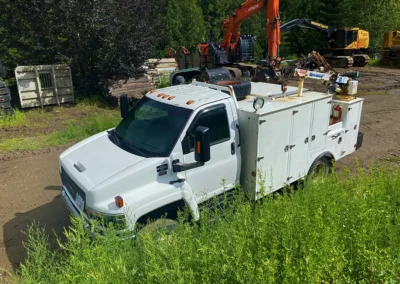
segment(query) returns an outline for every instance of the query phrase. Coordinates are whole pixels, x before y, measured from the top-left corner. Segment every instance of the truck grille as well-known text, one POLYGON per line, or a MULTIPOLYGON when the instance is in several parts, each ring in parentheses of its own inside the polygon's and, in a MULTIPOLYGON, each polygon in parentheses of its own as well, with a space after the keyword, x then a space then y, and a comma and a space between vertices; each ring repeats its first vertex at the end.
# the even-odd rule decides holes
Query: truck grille
POLYGON ((82 197, 86 204, 86 195, 84 191, 72 180, 62 167, 61 168, 61 177, 62 183, 73 198, 75 201, 76 199, 76 195, 77 193, 82 197))

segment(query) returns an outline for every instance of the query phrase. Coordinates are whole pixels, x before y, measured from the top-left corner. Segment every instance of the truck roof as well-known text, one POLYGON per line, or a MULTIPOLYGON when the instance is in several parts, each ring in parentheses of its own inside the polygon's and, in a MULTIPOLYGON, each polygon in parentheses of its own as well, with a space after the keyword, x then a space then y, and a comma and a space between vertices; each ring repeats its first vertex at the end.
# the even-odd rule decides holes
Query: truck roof
MULTIPOLYGON (((252 82, 252 89, 251 94, 243 100, 238 101, 238 109, 242 111, 254 113, 253 104, 255 98, 258 97, 264 98, 265 102, 263 108, 256 112, 260 115, 277 111, 325 98, 330 95, 323 93, 310 91, 307 89, 303 89, 304 97, 297 97, 297 87, 288 86, 285 97, 282 97, 281 85, 266 83, 258 83, 252 82)), ((146 94, 147 97, 163 103, 193 110, 203 105, 217 101, 229 98, 230 95, 226 87, 197 82, 191 84, 174 86, 155 90, 146 94)))
POLYGON ((222 92, 218 90, 212 89, 206 86, 202 86, 191 84, 186 85, 181 85, 158 89, 152 92, 147 93, 146 96, 157 101, 168 104, 189 109, 193 110, 203 105, 220 100, 225 99, 230 97, 230 95, 226 93, 222 92))

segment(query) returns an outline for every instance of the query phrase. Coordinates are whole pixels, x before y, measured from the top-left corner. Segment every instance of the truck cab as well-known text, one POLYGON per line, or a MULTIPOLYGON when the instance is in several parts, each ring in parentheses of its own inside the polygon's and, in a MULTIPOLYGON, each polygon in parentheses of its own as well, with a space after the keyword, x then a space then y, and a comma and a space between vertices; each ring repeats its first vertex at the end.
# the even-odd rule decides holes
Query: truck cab
POLYGON ((317 162, 322 159, 337 160, 355 151, 360 146, 358 131, 363 99, 356 99, 351 102, 335 101, 330 94, 305 91, 302 97, 297 96, 297 88, 289 87, 284 97, 280 91, 280 86, 266 83, 251 83, 251 94, 240 101, 236 100, 234 88, 197 82, 187 85, 181 85, 155 90, 148 93, 127 113, 117 127, 85 139, 62 153, 60 157, 60 173, 62 181, 62 196, 70 210, 77 216, 83 216, 88 226, 98 218, 123 226, 127 231, 134 231, 136 224, 150 217, 154 218, 175 210, 181 205, 190 207, 194 220, 199 218, 199 207, 202 203, 231 189, 240 184, 254 200, 308 175, 317 162), (332 124, 333 105, 341 105, 344 111, 332 124), (355 110, 350 114, 349 108, 355 110))

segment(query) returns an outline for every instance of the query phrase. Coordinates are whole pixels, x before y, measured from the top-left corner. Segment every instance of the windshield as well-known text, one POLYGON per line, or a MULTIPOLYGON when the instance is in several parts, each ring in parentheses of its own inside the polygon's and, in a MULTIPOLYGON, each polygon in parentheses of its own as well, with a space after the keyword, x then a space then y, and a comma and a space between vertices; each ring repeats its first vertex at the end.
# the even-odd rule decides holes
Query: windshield
POLYGON ((114 143, 128 151, 135 154, 146 157, 165 157, 169 156, 192 111, 187 109, 166 104, 144 97, 137 104, 129 113, 127 117, 122 120, 115 130, 114 134, 115 136, 114 143))

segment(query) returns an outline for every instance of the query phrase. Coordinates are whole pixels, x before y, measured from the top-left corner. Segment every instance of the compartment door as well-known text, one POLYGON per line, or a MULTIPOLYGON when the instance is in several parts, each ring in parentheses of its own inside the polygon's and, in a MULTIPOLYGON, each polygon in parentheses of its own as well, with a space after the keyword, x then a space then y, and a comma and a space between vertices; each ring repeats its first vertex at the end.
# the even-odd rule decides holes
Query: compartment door
POLYGON ((287 110, 270 114, 260 118, 259 125, 259 136, 257 162, 257 170, 262 172, 262 177, 257 173, 257 193, 260 193, 260 181, 263 181, 265 186, 265 194, 274 191, 283 187, 286 182, 288 167, 288 156, 289 152, 287 149, 290 139, 290 133, 292 117, 292 110, 287 110))
POLYGON ((360 117, 362 105, 362 101, 354 104, 348 105, 347 112, 346 110, 345 132, 343 155, 344 156, 345 156, 354 152, 355 151, 355 147, 353 146, 357 143, 357 139, 360 123, 360 117))
POLYGON ((327 97, 327 98, 314 103, 312 114, 313 112, 312 121, 312 129, 310 139, 310 150, 313 150, 322 146, 325 145, 327 136, 326 137, 329 124, 329 120, 331 111, 331 97, 327 97))
POLYGON ((308 167, 308 152, 310 140, 310 128, 312 116, 312 111, 313 105, 310 103, 293 109, 292 118, 292 130, 290 143, 289 148, 289 168, 288 172, 287 181, 289 183, 293 182, 307 174, 308 170, 307 165, 308 167))

